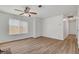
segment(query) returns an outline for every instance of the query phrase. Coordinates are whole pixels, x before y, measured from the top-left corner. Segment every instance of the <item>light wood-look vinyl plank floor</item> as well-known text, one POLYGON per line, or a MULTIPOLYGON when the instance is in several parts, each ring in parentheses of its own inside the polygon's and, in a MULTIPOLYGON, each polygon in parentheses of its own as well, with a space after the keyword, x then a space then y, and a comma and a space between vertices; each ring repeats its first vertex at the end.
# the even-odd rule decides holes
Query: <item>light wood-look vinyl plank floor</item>
POLYGON ((70 35, 64 40, 53 39, 51 38, 45 37, 31 38, 20 40, 12 42, 4 43, 5 44, 0 44, 0 47, 2 50, 10 48, 10 49, 13 55, 14 54, 73 54, 71 53, 75 54, 73 53, 78 53, 78 47, 77 40, 75 35, 70 35))

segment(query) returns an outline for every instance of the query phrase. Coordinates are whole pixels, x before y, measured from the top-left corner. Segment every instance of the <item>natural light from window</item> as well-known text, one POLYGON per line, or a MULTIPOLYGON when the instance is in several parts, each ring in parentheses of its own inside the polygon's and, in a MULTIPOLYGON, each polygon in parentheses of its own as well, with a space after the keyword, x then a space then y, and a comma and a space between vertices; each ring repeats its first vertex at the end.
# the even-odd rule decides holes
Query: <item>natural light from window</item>
POLYGON ((28 33, 28 25, 27 21, 18 20, 14 19, 9 19, 9 33, 10 35, 19 34, 23 34, 28 33))

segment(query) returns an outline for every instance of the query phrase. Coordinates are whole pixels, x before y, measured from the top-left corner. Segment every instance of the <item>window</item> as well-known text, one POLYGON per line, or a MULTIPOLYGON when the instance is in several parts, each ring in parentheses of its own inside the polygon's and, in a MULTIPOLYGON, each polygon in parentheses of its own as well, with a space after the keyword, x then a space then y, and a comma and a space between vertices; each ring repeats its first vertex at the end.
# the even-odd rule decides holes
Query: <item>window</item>
POLYGON ((14 19, 10 19, 9 22, 9 34, 13 35, 14 34, 18 34, 27 33, 28 31, 28 25, 26 21, 23 21, 14 19))
POLYGON ((21 33, 27 33, 28 31, 27 26, 28 28, 27 22, 23 21, 21 22, 21 26, 20 30, 21 28, 21 33))

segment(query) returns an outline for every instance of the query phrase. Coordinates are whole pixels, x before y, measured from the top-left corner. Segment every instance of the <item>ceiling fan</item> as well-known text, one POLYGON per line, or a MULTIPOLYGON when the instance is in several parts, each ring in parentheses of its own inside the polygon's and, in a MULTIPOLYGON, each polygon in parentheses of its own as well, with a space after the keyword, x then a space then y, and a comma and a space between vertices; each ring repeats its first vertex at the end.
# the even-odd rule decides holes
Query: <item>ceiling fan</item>
POLYGON ((14 9, 15 11, 19 11, 23 13, 19 14, 20 15, 26 15, 24 16, 28 15, 30 18, 32 14, 35 15, 38 13, 34 12, 29 11, 31 10, 30 7, 25 7, 25 9, 24 10, 14 9))

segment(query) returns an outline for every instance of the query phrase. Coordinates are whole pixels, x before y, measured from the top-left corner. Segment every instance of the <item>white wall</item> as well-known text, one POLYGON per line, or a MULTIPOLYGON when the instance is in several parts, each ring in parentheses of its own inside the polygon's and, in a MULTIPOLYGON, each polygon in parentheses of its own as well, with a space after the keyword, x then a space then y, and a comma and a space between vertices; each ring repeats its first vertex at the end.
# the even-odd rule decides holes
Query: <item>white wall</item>
POLYGON ((35 18, 33 21, 33 37, 36 38, 37 37, 42 36, 43 30, 43 19, 39 18, 35 18))
POLYGON ((36 35, 37 37, 42 36, 43 30, 43 19, 39 18, 37 18, 36 21, 36 35))
POLYGON ((33 26, 32 27, 33 22, 32 24, 33 20, 29 20, 28 18, 15 15, 2 12, 0 12, 0 42, 9 41, 19 39, 27 38, 32 36, 33 32, 32 28, 33 26), (10 18, 22 20, 26 20, 28 23, 28 30, 29 30, 27 34, 23 34, 15 35, 9 35, 9 20, 10 18))
POLYGON ((43 29, 43 36, 50 37, 50 38, 54 38, 58 39, 63 40, 63 16, 61 15, 59 16, 51 17, 44 20, 43 29))
POLYGON ((33 34, 35 33, 35 35, 40 35, 41 34, 41 30, 39 29, 42 29, 40 23, 41 25, 41 19, 37 18, 33 18, 23 17, 16 15, 11 14, 3 12, 0 11, 0 42, 10 41, 15 40, 26 38, 35 36, 33 34), (22 20, 26 20, 28 23, 28 33, 24 34, 14 35, 9 35, 9 20, 10 18, 22 20), (36 20, 40 22, 39 24, 33 22, 36 22, 36 20), (36 31, 34 32, 33 33, 34 30, 36 31), (33 20, 36 19, 35 21, 33 20), (37 25, 37 29, 36 27, 37 25), (34 26, 34 24, 35 24, 35 25, 34 26), (36 29, 34 29, 34 28, 35 28, 36 29))

